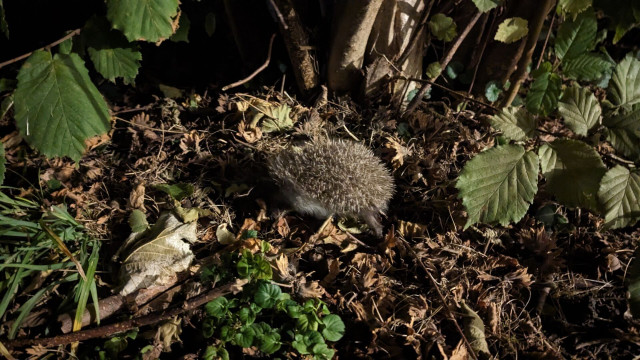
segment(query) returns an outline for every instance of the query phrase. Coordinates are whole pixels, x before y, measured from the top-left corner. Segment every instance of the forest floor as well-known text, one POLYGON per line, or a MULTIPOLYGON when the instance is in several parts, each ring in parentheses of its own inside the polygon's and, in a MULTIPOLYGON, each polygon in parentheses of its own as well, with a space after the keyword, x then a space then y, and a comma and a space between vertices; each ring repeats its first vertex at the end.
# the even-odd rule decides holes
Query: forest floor
MULTIPOLYGON (((446 101, 430 102, 403 121, 387 108, 364 109, 345 99, 309 108, 276 91, 266 91, 259 100, 243 94, 200 99, 196 109, 167 98, 140 108, 121 107, 112 109, 117 119, 109 141, 100 138, 77 165, 69 160, 48 160, 32 155, 16 133, 3 137, 8 161, 5 185, 16 187, 14 195, 28 196, 35 191, 43 193, 44 205, 67 204, 70 213, 102 242, 97 274, 99 298, 110 297, 117 284, 118 263, 111 260, 130 233, 128 221, 132 209, 142 210, 153 224, 162 211, 174 207, 168 196, 153 185, 185 183, 193 185, 193 193, 181 201, 182 208, 200 208, 211 212, 198 220, 198 240, 192 247, 195 259, 185 278, 196 279, 199 266, 222 253, 255 247, 254 239, 220 243, 220 224, 238 238, 247 231, 271 245, 267 258, 271 260, 275 278, 294 299, 318 298, 326 302, 331 312, 340 316, 346 325, 346 335, 333 345, 339 358, 471 359, 465 340, 476 349, 485 341, 490 355, 500 359, 631 359, 640 352, 640 326, 628 313, 625 278, 640 232, 637 227, 611 231, 602 230, 602 219, 587 211, 559 206, 543 188, 523 220, 510 226, 475 225, 463 230, 467 217, 454 185, 464 164, 477 153, 494 145, 496 135, 487 124, 482 108, 472 104, 459 111, 446 101), (264 159, 293 142, 325 135, 359 141, 373 150, 393 173, 396 190, 383 223, 385 230, 383 240, 365 232, 349 234, 337 225, 292 213, 276 217, 262 182, 268 177, 264 159), (252 111, 257 105, 263 112, 286 105, 291 109, 292 129, 281 132, 266 132, 264 119, 251 127, 252 111)), ((165 347, 159 358, 194 358, 202 355, 204 344, 200 329, 204 311, 200 308, 182 314, 180 341, 165 347)), ((17 338, 43 338, 61 333, 50 324, 21 329, 17 338)), ((118 357, 134 358, 144 346, 162 342, 152 335, 150 340, 138 336, 118 357)), ((89 329, 120 321, 135 313, 129 308, 89 329)), ((80 349, 104 348, 105 337, 83 341, 80 349)), ((37 308, 51 306, 63 292, 53 291, 37 308)), ((34 345, 27 353, 43 356, 51 351, 34 345)), ((254 351, 235 349, 232 355, 257 356, 254 351)), ((34 289, 19 293, 18 301, 25 301, 34 289)), ((165 306, 180 306, 180 301, 166 301, 165 306)), ((139 330, 155 332, 155 324, 139 330)))

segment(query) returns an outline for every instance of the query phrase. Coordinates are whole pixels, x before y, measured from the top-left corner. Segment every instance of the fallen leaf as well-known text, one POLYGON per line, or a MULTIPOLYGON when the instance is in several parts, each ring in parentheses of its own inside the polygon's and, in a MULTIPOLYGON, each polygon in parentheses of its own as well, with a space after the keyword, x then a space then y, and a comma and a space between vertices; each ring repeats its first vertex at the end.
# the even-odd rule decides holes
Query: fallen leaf
POLYGON ((146 191, 145 185, 143 183, 139 183, 131 192, 129 198, 129 202, 132 209, 138 209, 143 212, 147 212, 144 206, 144 199, 146 191))

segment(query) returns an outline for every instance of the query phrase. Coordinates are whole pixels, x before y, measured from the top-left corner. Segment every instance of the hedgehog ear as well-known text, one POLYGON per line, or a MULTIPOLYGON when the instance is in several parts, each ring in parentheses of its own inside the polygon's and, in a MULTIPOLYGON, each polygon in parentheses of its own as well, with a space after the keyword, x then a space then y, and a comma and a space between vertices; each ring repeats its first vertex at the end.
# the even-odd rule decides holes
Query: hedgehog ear
POLYGON ((360 215, 367 224, 375 234, 379 238, 381 238, 383 234, 383 229, 379 219, 381 218, 379 216, 380 212, 376 209, 369 210, 363 211, 360 215))

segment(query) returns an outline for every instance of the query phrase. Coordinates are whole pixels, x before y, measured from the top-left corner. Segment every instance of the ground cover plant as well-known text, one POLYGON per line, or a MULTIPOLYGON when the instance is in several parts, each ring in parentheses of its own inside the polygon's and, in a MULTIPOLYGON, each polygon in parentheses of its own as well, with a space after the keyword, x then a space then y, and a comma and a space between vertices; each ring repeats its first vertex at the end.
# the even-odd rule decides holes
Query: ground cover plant
MULTIPOLYGON (((278 358, 282 359, 383 358, 488 359, 634 358, 639 351, 640 265, 637 260, 640 211, 640 5, 634 1, 565 0, 523 1, 500 0, 303 2, 297 1, 88 1, 84 7, 49 1, 34 15, 29 3, 0 2, 0 118, 0 352, 5 358, 194 359, 278 358), (395 191, 386 214, 381 215, 382 238, 355 219, 334 216, 322 220, 289 211, 270 176, 267 163, 278 151, 327 137, 353 140, 370 148, 394 177, 395 191)), ((325 170, 336 179, 361 176, 338 168, 325 170)))

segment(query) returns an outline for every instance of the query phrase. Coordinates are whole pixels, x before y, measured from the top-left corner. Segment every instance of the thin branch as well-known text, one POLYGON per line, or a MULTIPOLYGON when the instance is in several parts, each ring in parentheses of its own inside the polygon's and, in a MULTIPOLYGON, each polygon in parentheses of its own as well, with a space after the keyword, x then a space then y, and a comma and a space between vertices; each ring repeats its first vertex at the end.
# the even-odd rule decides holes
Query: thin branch
POLYGON ((276 15, 282 26, 285 30, 288 30, 288 26, 280 10, 276 4, 274 0, 269 0, 269 2, 276 15))
MULTIPOLYGON (((445 56, 440 63, 441 70, 443 71, 451 60, 461 44, 467 36, 482 14, 479 10, 470 21, 462 32, 458 37, 445 56)), ((428 92, 431 87, 431 83, 425 83, 422 87, 414 97, 408 106, 405 115, 413 112, 420 102, 423 96, 428 92)), ((441 75, 439 74, 434 78, 430 80, 434 81, 441 75)))
POLYGON ((7 348, 19 348, 38 345, 44 347, 49 347, 69 344, 78 341, 85 341, 90 339, 108 336, 113 334, 130 330, 136 327, 140 327, 157 323, 161 321, 166 320, 190 310, 194 309, 214 299, 227 294, 231 292, 233 287, 238 285, 234 283, 230 283, 218 288, 215 288, 202 295, 196 297, 185 302, 180 306, 169 309, 137 318, 127 320, 113 324, 107 325, 63 335, 46 338, 9 340, 4 343, 7 348))
POLYGON ((489 31, 485 32, 488 19, 488 13, 484 18, 481 27, 481 32, 485 33, 485 36, 480 36, 484 38, 477 58, 472 57, 472 64, 475 63, 473 76, 469 88, 468 93, 471 94, 474 86, 477 75, 478 70, 480 66, 483 55, 492 33, 493 33, 494 24, 495 24, 496 17, 495 14, 492 18, 491 24, 489 26, 489 31))
POLYGON ((535 14, 527 38, 525 48, 525 52, 518 62, 516 71, 512 77, 515 81, 511 81, 511 85, 508 93, 500 107, 506 107, 510 105, 516 96, 522 83, 526 77, 526 70, 527 66, 530 62, 537 43, 538 38, 547 15, 555 3, 555 0, 546 0, 538 6, 538 13, 535 14))
POLYGON ((407 59, 412 50, 420 37, 419 36, 426 24, 427 19, 430 14, 432 7, 436 0, 431 0, 428 5, 428 6, 424 12, 419 24, 416 28, 408 45, 405 49, 402 54, 395 63, 398 67, 402 67, 402 65, 407 59))
POLYGON ((269 66, 272 51, 272 47, 276 34, 274 33, 270 40, 268 51, 267 58, 264 64, 262 65, 246 78, 228 85, 223 87, 221 90, 226 91, 230 89, 241 85, 251 80, 262 71, 269 66))
POLYGON ((30 56, 36 51, 42 50, 49 49, 55 46, 80 33, 82 29, 79 28, 72 31, 65 36, 43 47, 33 51, 7 61, 0 63, 0 68, 6 66, 24 59, 30 56))
POLYGON ((554 11, 549 27, 541 52, 541 53, 536 66, 535 69, 539 68, 541 63, 544 56, 543 56, 548 43, 549 38, 552 31, 550 30, 554 27, 553 26, 556 16, 555 12, 554 11))

